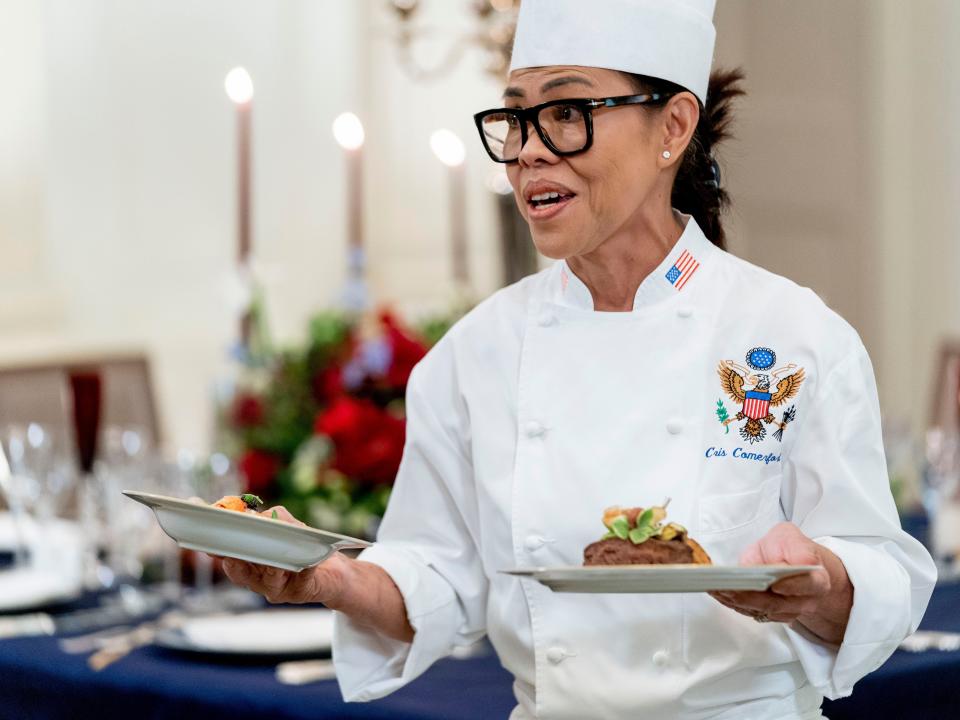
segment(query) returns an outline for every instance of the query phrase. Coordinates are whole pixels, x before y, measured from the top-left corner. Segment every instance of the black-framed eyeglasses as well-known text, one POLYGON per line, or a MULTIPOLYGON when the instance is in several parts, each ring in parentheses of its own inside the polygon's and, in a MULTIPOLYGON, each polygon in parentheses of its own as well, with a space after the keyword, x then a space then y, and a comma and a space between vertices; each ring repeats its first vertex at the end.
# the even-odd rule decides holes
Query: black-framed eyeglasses
POLYGON ((593 123, 592 112, 599 108, 661 103, 669 99, 675 93, 654 93, 593 99, 583 98, 561 99, 526 108, 496 108, 476 113, 474 117, 481 139, 487 152, 495 162, 510 163, 518 160, 521 150, 528 138, 528 124, 532 124, 545 146, 558 156, 569 156, 584 152, 590 148, 593 142, 593 123))

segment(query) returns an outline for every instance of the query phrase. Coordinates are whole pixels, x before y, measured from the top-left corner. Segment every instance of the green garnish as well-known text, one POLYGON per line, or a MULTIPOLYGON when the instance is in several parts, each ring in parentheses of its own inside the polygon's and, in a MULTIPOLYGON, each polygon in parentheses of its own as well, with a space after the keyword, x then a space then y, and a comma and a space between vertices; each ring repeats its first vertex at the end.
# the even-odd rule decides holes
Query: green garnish
POLYGON ((653 525, 653 520, 654 510, 652 507, 647 509, 637 518, 636 527, 639 528, 653 525))
POLYGON ((261 498, 253 494, 244 494, 240 496, 242 501, 246 504, 248 508, 256 510, 264 504, 261 498))
POLYGON ((637 544, 641 544, 656 534, 656 530, 648 525, 643 527, 639 527, 634 529, 629 532, 629 538, 632 543, 637 544))
POLYGON ((611 521, 607 519, 613 512, 617 512, 620 508, 611 508, 605 513, 604 522, 609 531, 601 538, 604 540, 616 538, 623 540, 628 540, 634 544, 640 544, 651 538, 661 537, 666 530, 666 540, 671 539, 685 533, 684 529, 672 523, 665 527, 661 524, 665 518, 668 500, 661 506, 654 506, 641 511, 635 518, 635 522, 631 524, 626 513, 617 514, 611 521))
POLYGON ((621 539, 626 540, 628 537, 630 530, 628 519, 625 515, 620 515, 613 520, 610 524, 610 531, 617 537, 621 539))
POLYGON ((276 510, 274 509, 271 514, 271 519, 275 519, 274 520, 278 519, 278 514, 276 510))

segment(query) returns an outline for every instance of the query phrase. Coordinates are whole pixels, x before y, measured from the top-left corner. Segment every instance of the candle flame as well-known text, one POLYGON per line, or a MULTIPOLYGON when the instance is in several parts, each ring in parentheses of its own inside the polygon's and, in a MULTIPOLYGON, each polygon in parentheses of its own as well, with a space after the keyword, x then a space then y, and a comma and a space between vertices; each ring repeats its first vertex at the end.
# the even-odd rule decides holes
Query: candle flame
POLYGON ((228 96, 235 104, 244 104, 249 103, 252 99, 254 92, 252 79, 248 72, 242 67, 237 67, 230 70, 225 79, 225 89, 228 96))
POLYGON ((450 167, 455 167, 463 164, 465 157, 465 146, 459 137, 454 133, 447 129, 439 129, 432 134, 430 140, 430 146, 436 156, 441 162, 450 167))
POLYGON ((335 119, 332 127, 334 136, 338 144, 345 149, 350 150, 357 150, 364 144, 365 136, 363 125, 359 118, 354 114, 350 112, 344 112, 335 119))

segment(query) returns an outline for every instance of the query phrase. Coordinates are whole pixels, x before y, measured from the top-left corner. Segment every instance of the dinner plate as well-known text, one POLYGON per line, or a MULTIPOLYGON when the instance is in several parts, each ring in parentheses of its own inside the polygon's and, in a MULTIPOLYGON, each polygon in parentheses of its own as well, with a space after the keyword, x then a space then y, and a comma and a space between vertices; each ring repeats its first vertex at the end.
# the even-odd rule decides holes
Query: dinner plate
POLYGON ((329 654, 332 646, 333 628, 333 611, 321 608, 305 609, 271 609, 235 614, 226 613, 188 619, 177 627, 160 630, 154 640, 155 645, 180 651, 228 655, 313 656, 329 654))
POLYGON ((764 591, 779 579, 818 570, 820 566, 794 565, 725 566, 681 564, 670 565, 579 566, 522 568, 500 571, 507 574, 535 580, 557 592, 582 593, 677 593, 734 590, 747 590, 764 591))
POLYGON ((249 513, 243 513, 156 494, 131 491, 123 491, 126 496, 151 508, 164 532, 184 548, 239 559, 292 571, 299 571, 318 564, 337 550, 364 548, 371 544, 363 540, 249 513))

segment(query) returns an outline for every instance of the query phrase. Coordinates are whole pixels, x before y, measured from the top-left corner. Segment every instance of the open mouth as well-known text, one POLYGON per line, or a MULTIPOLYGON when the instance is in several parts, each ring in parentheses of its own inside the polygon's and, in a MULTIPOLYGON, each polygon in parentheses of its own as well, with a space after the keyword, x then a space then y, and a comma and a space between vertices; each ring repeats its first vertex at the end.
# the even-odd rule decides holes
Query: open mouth
POLYGON ((556 215, 564 208, 575 198, 575 194, 571 193, 555 191, 548 191, 535 194, 529 197, 527 202, 530 216, 535 219, 544 219, 556 215))
POLYGON ((573 197, 573 194, 562 194, 558 192, 548 192, 532 196, 529 203, 534 207, 538 208, 558 204, 573 197))

